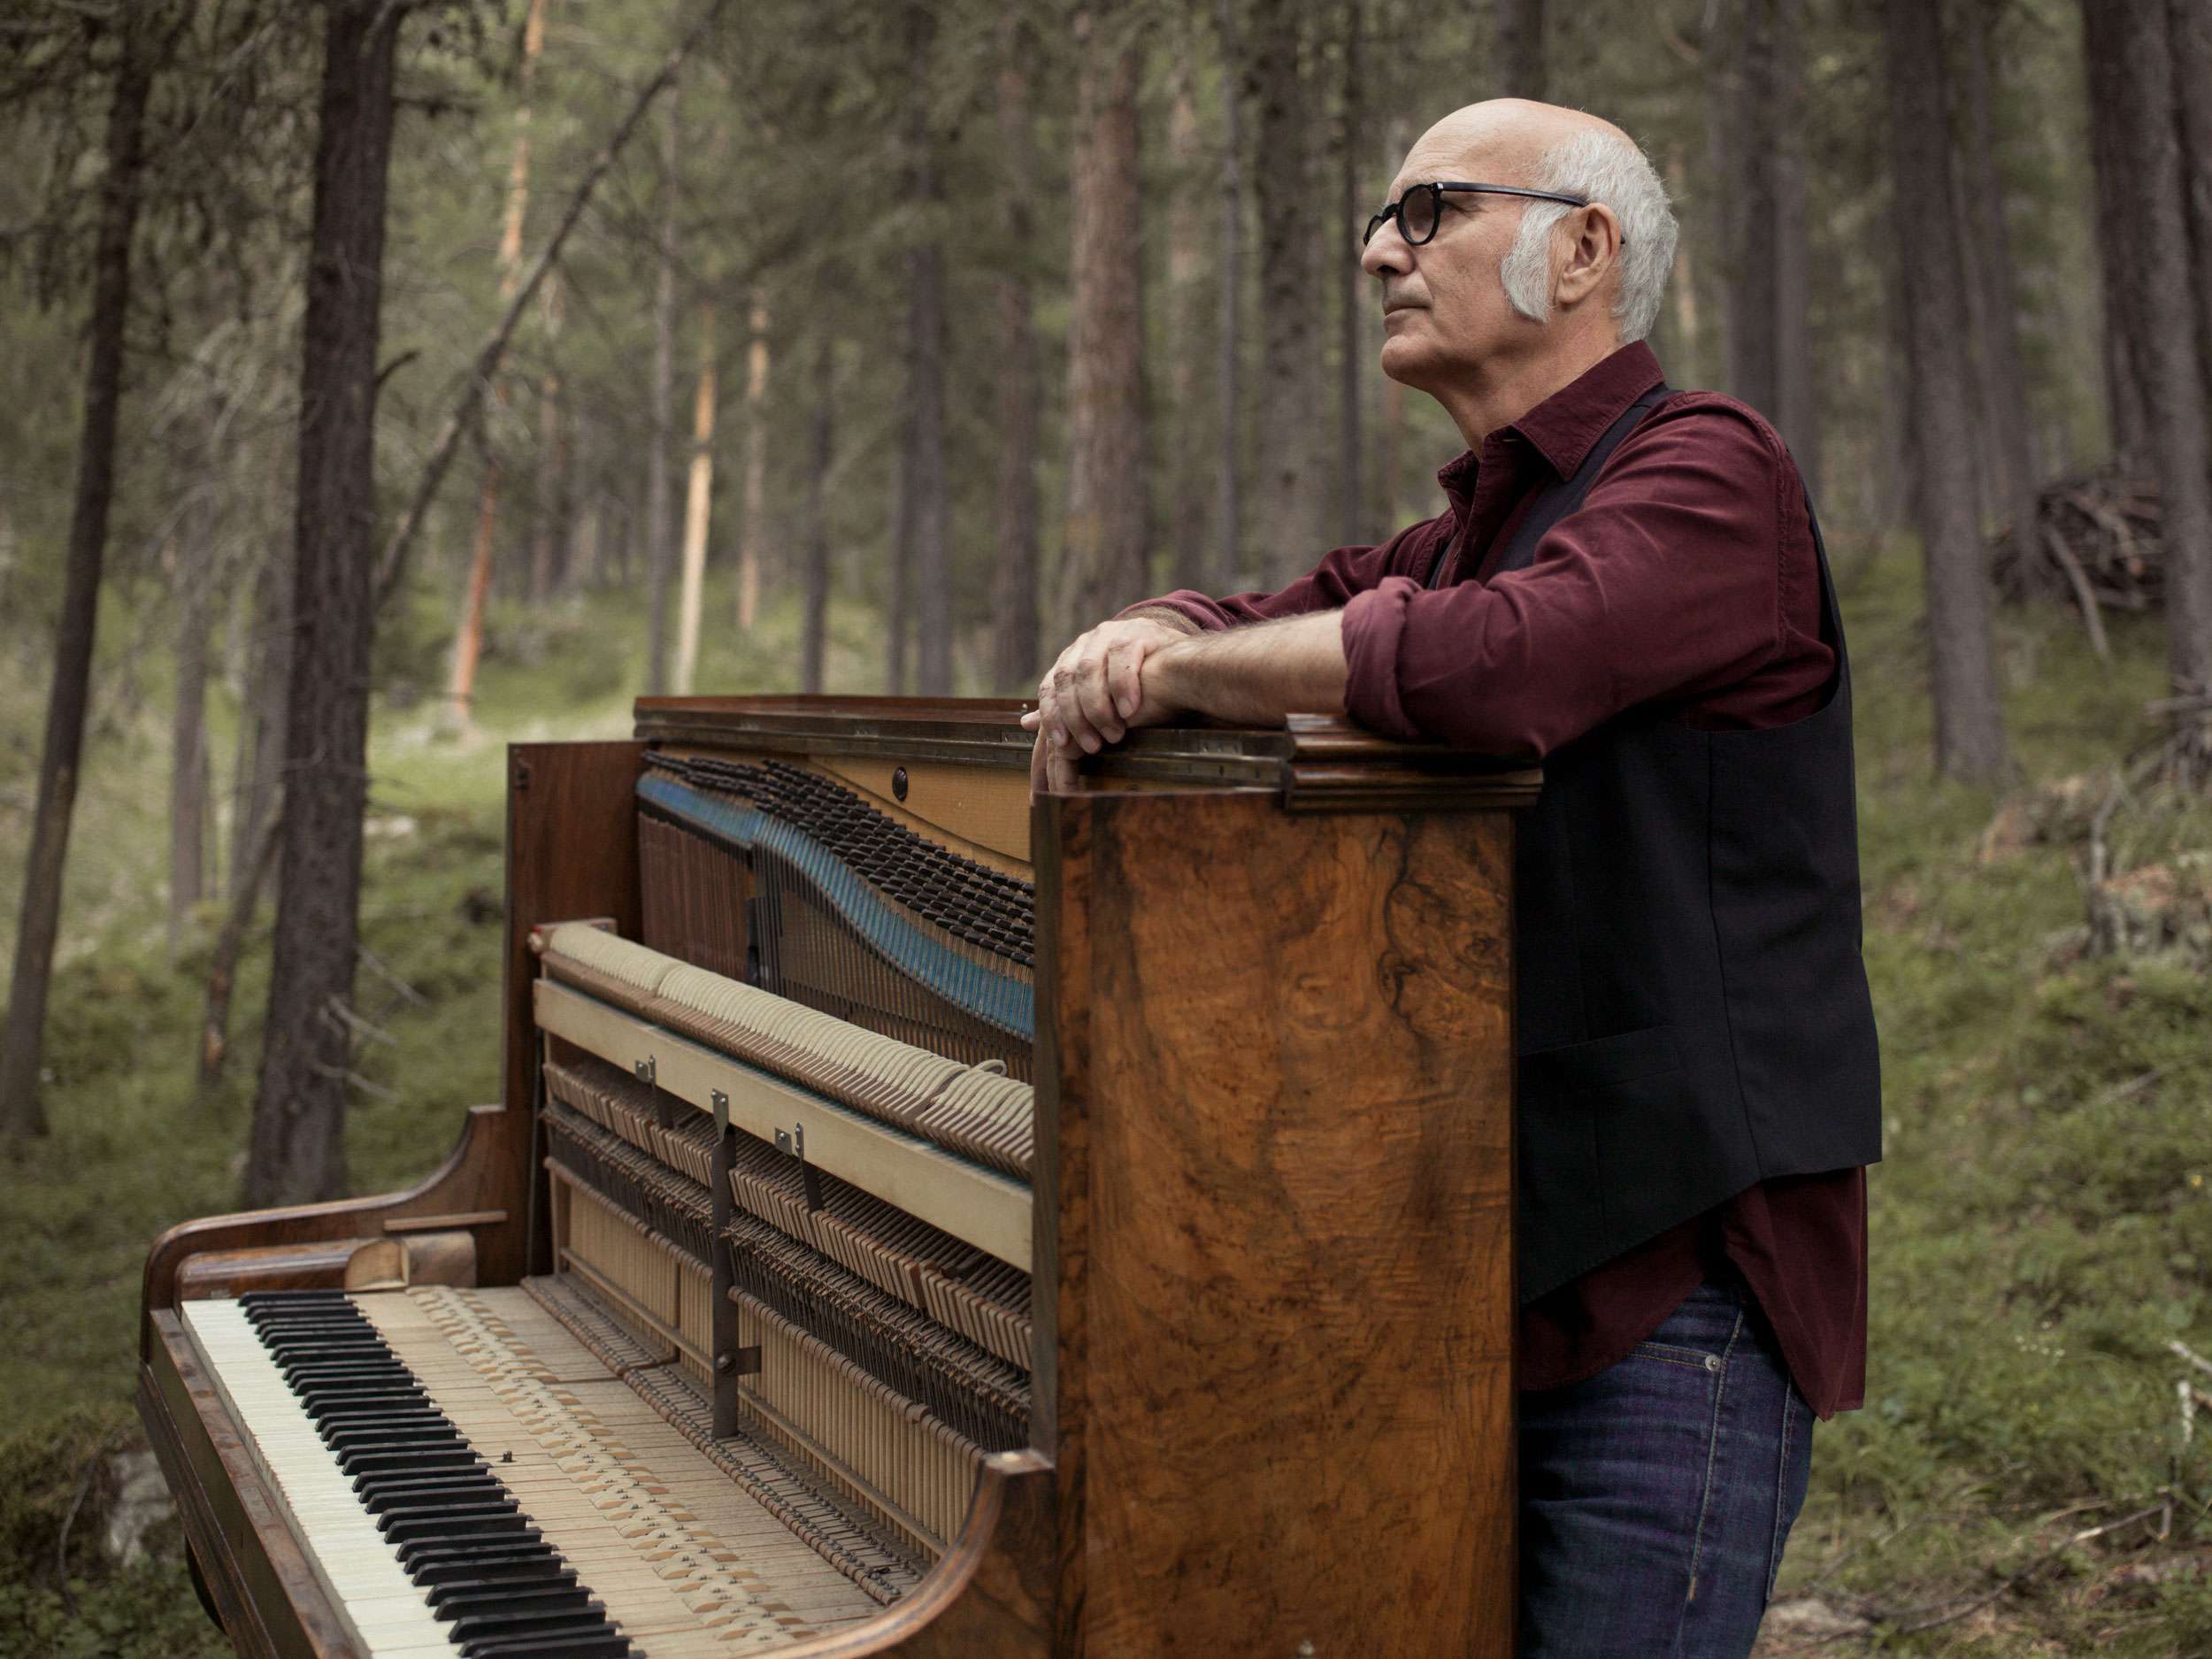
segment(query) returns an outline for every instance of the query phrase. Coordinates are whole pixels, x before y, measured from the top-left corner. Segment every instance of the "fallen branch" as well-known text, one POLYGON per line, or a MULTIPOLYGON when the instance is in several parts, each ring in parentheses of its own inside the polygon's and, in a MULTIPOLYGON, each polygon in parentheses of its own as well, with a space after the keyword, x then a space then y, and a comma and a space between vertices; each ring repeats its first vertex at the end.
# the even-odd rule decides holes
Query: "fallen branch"
POLYGON ((378 563, 375 599, 380 607, 399 583, 408 553, 465 434, 475 422, 488 388, 515 329, 595 190, 659 93, 670 83, 687 55, 726 8, 728 0, 708 0, 700 15, 637 94, 627 113, 588 165, 555 229, 513 294, 503 314, 475 356, 459 398, 434 442, 414 495, 396 524, 378 563))
POLYGON ((360 964, 368 968, 404 1002, 416 1008, 426 1008, 430 1005, 428 1000, 403 979, 386 964, 365 946, 357 943, 357 957, 360 964))
POLYGON ((2099 659, 2108 664, 2112 659, 2109 646, 2101 621, 2098 600, 2081 565, 2055 526, 2046 525, 2043 534, 2046 548, 2059 566, 2071 587, 2093 648, 2099 659))

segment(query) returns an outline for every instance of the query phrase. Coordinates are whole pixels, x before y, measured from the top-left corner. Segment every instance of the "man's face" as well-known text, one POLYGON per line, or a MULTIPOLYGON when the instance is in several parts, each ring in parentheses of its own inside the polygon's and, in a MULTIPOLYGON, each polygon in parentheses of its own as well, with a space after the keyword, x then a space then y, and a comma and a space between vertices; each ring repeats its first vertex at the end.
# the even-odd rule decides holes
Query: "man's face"
MULTIPOLYGON (((1514 312, 1503 291, 1499 267, 1514 239, 1528 204, 1524 198, 1450 191, 1442 196, 1435 234, 1418 248, 1407 245, 1396 218, 1379 229, 1362 251, 1361 268, 1379 280, 1385 332, 1380 365, 1392 380, 1433 393, 1534 346, 1543 328, 1514 312)), ((1471 146, 1432 130, 1413 146, 1384 199, 1397 202, 1409 186, 1440 180, 1523 185, 1526 164, 1512 144, 1471 146)))

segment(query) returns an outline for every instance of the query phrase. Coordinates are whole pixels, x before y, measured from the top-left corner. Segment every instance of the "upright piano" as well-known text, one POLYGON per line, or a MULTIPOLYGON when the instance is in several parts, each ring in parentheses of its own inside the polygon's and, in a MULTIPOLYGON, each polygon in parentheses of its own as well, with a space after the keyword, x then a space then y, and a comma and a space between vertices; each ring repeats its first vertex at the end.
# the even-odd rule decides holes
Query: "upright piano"
POLYGON ((515 745, 509 751, 502 1100, 473 1110, 444 1165, 403 1194, 188 1222, 160 1238, 145 1265, 138 1407, 180 1507, 203 1595, 241 1655, 1005 1656, 1506 1657, 1514 1645, 1511 825, 1539 779, 1479 757, 1388 743, 1319 718, 1277 729, 1160 728, 1087 762, 1078 790, 1033 799, 1018 704, 967 700, 645 699, 631 741, 515 745))

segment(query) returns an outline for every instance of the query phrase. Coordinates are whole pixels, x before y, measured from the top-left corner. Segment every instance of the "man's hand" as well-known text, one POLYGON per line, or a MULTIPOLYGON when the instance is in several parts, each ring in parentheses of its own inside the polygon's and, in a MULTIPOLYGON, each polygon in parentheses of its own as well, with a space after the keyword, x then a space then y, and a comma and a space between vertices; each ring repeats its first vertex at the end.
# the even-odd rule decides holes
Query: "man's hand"
POLYGON ((1142 668, 1148 655, 1187 635, 1188 630, 1148 617, 1108 621, 1084 634, 1065 649, 1039 684, 1039 709, 1023 716, 1021 724, 1039 736, 1033 767, 1033 786, 1063 790, 1074 783, 1074 749, 1092 754, 1122 739, 1132 727, 1162 723, 1178 711, 1145 693, 1142 668))

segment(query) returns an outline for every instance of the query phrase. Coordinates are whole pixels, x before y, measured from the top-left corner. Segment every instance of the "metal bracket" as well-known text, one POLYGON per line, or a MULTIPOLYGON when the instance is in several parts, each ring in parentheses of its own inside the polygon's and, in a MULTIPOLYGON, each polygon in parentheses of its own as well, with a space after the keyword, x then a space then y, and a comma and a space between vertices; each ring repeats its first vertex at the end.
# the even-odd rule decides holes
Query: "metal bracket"
POLYGON ((779 1150, 795 1157, 803 1163, 805 1158, 803 1125, 795 1125, 788 1130, 779 1127, 774 1132, 774 1143, 779 1150))
POLYGON ((762 1349, 757 1344, 724 1352, 716 1358, 716 1368, 718 1373, 733 1377, 759 1374, 762 1369, 762 1349))
POLYGON ((649 1086, 655 1086, 657 1082, 657 1061, 656 1056, 649 1056, 634 1062, 634 1071, 637 1079, 649 1086))
POLYGON ((726 1092, 717 1089, 710 1091, 710 1103, 717 1136, 726 1134, 728 1127, 728 1097, 726 1092))

